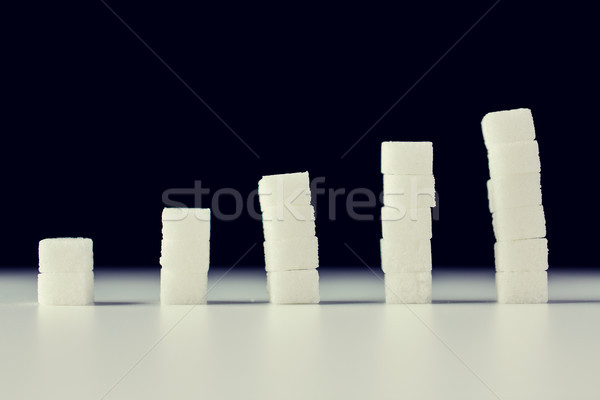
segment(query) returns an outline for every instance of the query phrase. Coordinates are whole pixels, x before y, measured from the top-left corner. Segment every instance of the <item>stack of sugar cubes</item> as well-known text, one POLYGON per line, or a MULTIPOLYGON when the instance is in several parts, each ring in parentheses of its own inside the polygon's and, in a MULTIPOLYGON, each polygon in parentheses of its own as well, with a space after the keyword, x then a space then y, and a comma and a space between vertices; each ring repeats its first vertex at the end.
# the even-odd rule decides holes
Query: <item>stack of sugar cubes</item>
POLYGON ((264 176, 259 182, 259 198, 263 222, 265 266, 267 274, 267 289, 271 303, 286 304, 319 303, 318 246, 315 227, 315 213, 312 205, 308 172, 264 176))
POLYGON ((39 246, 38 302, 42 305, 57 305, 74 306, 89 305, 94 302, 93 241, 88 238, 52 238, 40 240, 39 246))
POLYGON ((493 217, 493 228, 496 239, 495 254, 497 298, 499 303, 546 303, 548 299, 548 248, 540 179, 541 166, 532 113, 529 109, 516 109, 489 113, 481 121, 484 140, 488 153, 490 179, 487 184, 490 211, 493 217))
POLYGON ((167 305, 186 305, 207 304, 207 277, 209 268, 210 250, 210 209, 196 208, 164 208, 162 215, 162 249, 160 261, 161 266, 160 289, 161 303, 167 305))
POLYGON ((433 147, 431 142, 383 142, 381 150, 381 171, 383 175, 383 206, 381 210, 382 228, 382 238, 380 242, 382 267, 385 277, 385 295, 387 303, 430 303, 432 296, 432 266, 431 247, 432 229, 431 208, 435 206, 435 185, 433 173, 433 147))

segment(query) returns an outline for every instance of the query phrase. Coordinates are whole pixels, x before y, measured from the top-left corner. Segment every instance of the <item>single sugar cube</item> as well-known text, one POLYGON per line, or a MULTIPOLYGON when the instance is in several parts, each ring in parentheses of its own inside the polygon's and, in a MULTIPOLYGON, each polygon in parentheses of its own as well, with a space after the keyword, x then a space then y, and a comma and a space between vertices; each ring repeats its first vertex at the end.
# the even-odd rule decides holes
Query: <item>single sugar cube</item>
POLYGON ((432 276, 431 272, 400 272, 396 273, 385 273, 385 291, 386 303, 391 304, 422 304, 431 303, 432 299, 432 276))
POLYGON ((277 240, 264 242, 264 250, 266 271, 306 270, 318 268, 319 263, 318 254, 318 238, 313 236, 304 238, 302 237, 285 240, 277 240))
POLYGON ((84 272, 74 272, 42 273, 38 275, 38 301, 40 305, 73 306, 93 305, 94 300, 94 274, 91 270, 84 272))
POLYGON ((389 141, 387 142, 382 142, 381 153, 381 174, 406 175, 433 175, 433 147, 432 142, 409 142, 389 141))
POLYGON ((400 240, 427 240, 432 238, 432 221, 430 208, 424 208, 410 209, 405 211, 390 207, 385 206, 381 208, 382 232, 383 239, 400 240))
POLYGON ((493 215, 492 222, 495 235, 497 241, 510 241, 526 239, 541 238, 546 237, 546 231, 545 216, 543 206, 529 206, 525 207, 497 210, 493 215))
POLYGON ((286 240, 298 237, 312 237, 316 235, 314 209, 311 205, 303 206, 293 206, 265 208, 262 213, 264 238, 267 242, 279 240, 286 240))
POLYGON ((162 215, 162 234, 164 240, 181 241, 206 241, 210 240, 210 209, 198 208, 164 208, 162 215))
POLYGON ((267 288, 269 295, 270 302, 276 304, 302 304, 319 303, 320 299, 319 290, 319 276, 316 269, 310 270, 278 271, 267 272, 267 288))
POLYGON ((427 272, 432 270, 432 265, 431 240, 408 240, 396 241, 388 239, 380 239, 380 245, 382 266, 382 270, 386 273, 413 272, 427 272))
POLYGON ((486 185, 487 189, 488 197, 488 204, 490 212, 490 213, 494 213, 495 211, 495 203, 493 189, 492 181, 488 180, 486 185))
POLYGON ((529 141, 535 140, 535 131, 533 118, 530 109, 524 108, 517 109, 493 112, 486 114, 481 121, 482 131, 486 145, 490 144, 529 141))
POLYGON ((510 175, 500 176, 493 179, 490 184, 494 195, 494 209, 501 209, 514 208, 528 206, 538 206, 542 204, 542 193, 540 179, 540 173, 528 173, 526 174, 510 175))
POLYGON ((187 305, 206 304, 207 300, 207 273, 203 271, 190 270, 186 271, 177 271, 161 269, 160 278, 160 296, 162 305, 187 305))
POLYGON ((308 171, 299 173, 294 173, 264 176, 259 182, 259 200, 261 209, 287 204, 302 205, 309 205, 311 201, 310 184, 308 171))
POLYGON ((548 243, 546 238, 538 238, 536 239, 530 239, 513 241, 497 242, 494 246, 496 271, 544 271, 548 269, 548 243))
POLYGON ((39 241, 39 272, 88 272, 93 270, 93 243, 91 239, 87 238, 50 238, 39 241))
POLYGON ((495 144, 488 147, 488 156, 490 176, 493 180, 498 177, 509 175, 531 173, 539 173, 541 170, 541 166, 539 154, 539 149, 537 141, 519 142, 495 144))
POLYGON ((436 203, 435 198, 435 180, 433 175, 391 175, 387 174, 383 176, 383 201, 384 205, 403 209, 416 208, 435 207, 436 203))
POLYGON ((207 272, 209 268, 210 254, 210 241, 183 241, 163 240, 160 262, 161 266, 166 269, 171 270, 185 271, 190 270, 207 272))
POLYGON ((528 304, 547 303, 548 299, 548 279, 546 271, 526 271, 521 272, 496 272, 497 302, 505 304, 528 304))

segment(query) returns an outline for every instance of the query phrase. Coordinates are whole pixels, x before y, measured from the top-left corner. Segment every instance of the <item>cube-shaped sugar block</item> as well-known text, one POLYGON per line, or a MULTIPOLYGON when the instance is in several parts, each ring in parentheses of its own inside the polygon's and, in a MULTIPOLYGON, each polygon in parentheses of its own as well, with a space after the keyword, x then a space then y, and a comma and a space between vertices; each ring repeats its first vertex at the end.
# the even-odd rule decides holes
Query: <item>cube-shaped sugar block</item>
POLYGON ((548 269, 548 243, 546 238, 538 238, 532 239, 498 242, 494 246, 496 271, 544 271, 548 269))
POLYGON ((541 238, 546 237, 546 231, 545 216, 543 206, 530 206, 508 209, 497 210, 493 215, 492 222, 495 235, 497 241, 510 241, 526 239, 541 238))
POLYGON ((259 201, 262 209, 286 204, 303 205, 309 205, 311 201, 310 185, 308 172, 303 172, 299 173, 294 173, 264 176, 259 182, 259 201))
POLYGON ((433 175, 433 151, 432 142, 406 142, 390 141, 388 142, 382 142, 381 153, 381 173, 385 174, 402 175, 433 175))
POLYGON ((210 240, 210 209, 196 208, 164 208, 162 215, 162 232, 164 240, 181 241, 206 241, 210 240))
POLYGON ((488 179, 486 186, 487 187, 488 201, 489 211, 492 213, 496 212, 495 211, 495 202, 494 198, 492 181, 488 179))
POLYGON ((424 240, 431 239, 432 235, 432 221, 430 208, 423 208, 411 209, 404 211, 394 208, 385 206, 381 208, 382 230, 382 235, 384 239, 403 240, 424 240))
POLYGON ((318 254, 318 238, 313 236, 311 237, 301 237, 284 240, 277 240, 264 242, 264 247, 266 271, 305 270, 318 268, 319 263, 318 254))
POLYGON ((88 272, 93 270, 93 243, 91 239, 87 238, 52 238, 48 239, 44 239, 39 242, 39 268, 40 272, 88 272))
POLYGON ((55 305, 74 306, 91 305, 94 301, 94 274, 91 270, 84 272, 72 272, 42 273, 38 275, 38 302, 42 305, 55 305))
POLYGON ((177 271, 161 269, 160 278, 160 296, 162 305, 185 305, 206 304, 207 300, 207 273, 203 271, 190 270, 186 271, 177 271))
POLYGON ((161 254, 160 263, 163 268, 170 270, 186 271, 189 270, 207 272, 209 268, 210 252, 210 241, 183 241, 163 240, 161 254))
POLYGON ((492 190, 494 194, 494 213, 496 209, 501 209, 514 208, 528 206, 537 206, 542 204, 542 193, 539 173, 528 173, 523 174, 499 176, 491 180, 492 190))
POLYGON ((393 175, 385 174, 383 177, 383 201, 384 205, 403 209, 416 208, 435 207, 435 180, 433 175, 393 175))
POLYGON ((497 299, 498 303, 511 304, 526 304, 547 303, 548 299, 548 279, 546 271, 524 271, 522 272, 496 272, 496 279, 497 299))
POLYGON ((508 175, 530 173, 539 173, 541 169, 538 144, 537 141, 532 141, 528 142, 519 142, 495 144, 488 147, 488 156, 490 176, 493 180, 497 177, 508 175))
POLYGON ((397 273, 385 273, 385 291, 386 303, 391 304, 420 304, 431 303, 432 299, 432 276, 431 272, 401 272, 397 273))
POLYGON ((269 295, 270 302, 276 304, 296 304, 319 303, 320 299, 319 290, 319 276, 316 269, 310 270, 278 271, 267 272, 267 288, 269 295))
POLYGON ((382 270, 386 273, 411 272, 427 272, 432 270, 432 265, 431 240, 399 240, 381 239, 380 243, 382 270))
POLYGON ((297 237, 311 237, 316 235, 314 209, 311 205, 297 206, 271 207, 263 209, 263 228, 265 241, 286 240, 297 237))
POLYGON ((535 139, 535 131, 533 118, 530 110, 526 108, 517 109, 493 112, 486 114, 481 121, 482 131, 486 145, 497 143, 503 143, 525 141, 531 141, 535 139))

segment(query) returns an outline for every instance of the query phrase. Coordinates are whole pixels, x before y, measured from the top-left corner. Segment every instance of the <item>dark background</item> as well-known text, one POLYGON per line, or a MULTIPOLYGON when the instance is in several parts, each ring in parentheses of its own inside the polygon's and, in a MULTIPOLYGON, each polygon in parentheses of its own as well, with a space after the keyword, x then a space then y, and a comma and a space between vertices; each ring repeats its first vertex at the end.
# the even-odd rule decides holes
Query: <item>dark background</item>
MULTIPOLYGON (((326 176, 325 188, 365 188, 381 191, 380 142, 386 140, 428 140, 434 142, 434 171, 440 196, 440 220, 434 224, 434 264, 438 266, 491 266, 493 237, 486 196, 487 162, 479 122, 487 111, 530 106, 534 114, 542 158, 542 175, 552 266, 596 266, 596 236, 586 234, 598 224, 592 191, 597 161, 598 27, 595 10, 573 3, 500 1, 342 160, 341 156, 456 43, 494 3, 490 1, 454 2, 404 2, 391 6, 367 2, 353 6, 294 3, 259 4, 150 2, 106 2, 261 158, 255 156, 101 1, 4 5, 2 28, 3 55, 0 170, 2 174, 1 266, 36 266, 38 240, 49 236, 86 236, 94 239, 96 265, 157 266, 160 253, 162 194, 168 188, 191 188, 197 179, 213 191, 227 186, 249 194, 262 175, 309 170, 311 177, 326 176)), ((343 243, 348 243, 368 264, 379 265, 380 222, 355 222, 340 212, 336 221, 318 217, 321 266, 362 265, 343 243)), ((213 221, 211 264, 232 265, 253 243, 262 243, 262 225, 246 215, 232 222, 213 221)), ((263 265, 262 246, 257 246, 240 262, 244 265, 263 265)), ((222 212, 233 211, 233 201, 223 199, 222 212)), ((322 196, 316 208, 327 207, 328 199, 322 196)), ((192 207, 192 197, 179 199, 192 207)), ((345 197, 339 197, 338 205, 343 211, 345 197)), ((378 208, 364 212, 378 216, 378 208)))

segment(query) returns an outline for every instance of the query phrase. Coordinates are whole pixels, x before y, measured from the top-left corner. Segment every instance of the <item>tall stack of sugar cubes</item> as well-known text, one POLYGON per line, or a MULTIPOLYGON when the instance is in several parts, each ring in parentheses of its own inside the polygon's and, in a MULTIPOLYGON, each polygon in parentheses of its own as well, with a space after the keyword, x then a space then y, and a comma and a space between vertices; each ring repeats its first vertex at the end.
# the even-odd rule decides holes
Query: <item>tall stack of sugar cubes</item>
POLYGON ((481 121, 484 140, 488 153, 490 179, 487 184, 489 203, 496 243, 494 247, 495 255, 497 298, 499 303, 546 303, 548 299, 548 248, 544 210, 542 205, 541 178, 541 166, 533 119, 531 111, 526 108, 488 113, 481 121))
POLYGON ((198 208, 164 208, 162 215, 162 245, 160 262, 161 266, 160 289, 161 303, 165 305, 186 305, 207 304, 207 277, 209 268, 210 252, 210 209, 198 208))
POLYGON ((259 182, 258 191, 263 223, 265 267, 267 274, 267 288, 270 302, 276 304, 296 304, 319 303, 320 299, 319 291, 318 258, 318 240, 316 236, 314 208, 311 204, 311 196, 308 172, 264 176, 259 182))
POLYGON ((385 278, 385 297, 387 303, 430 303, 432 298, 432 264, 431 249, 432 227, 431 208, 435 206, 435 183, 433 173, 433 147, 431 142, 383 142, 381 150, 381 172, 383 176, 383 206, 381 210, 382 230, 382 238, 380 244, 382 267, 385 278))
POLYGON ((90 305, 94 303, 93 242, 88 238, 49 238, 39 241, 39 263, 38 288, 38 302, 42 305, 54 305, 75 306, 90 305))

